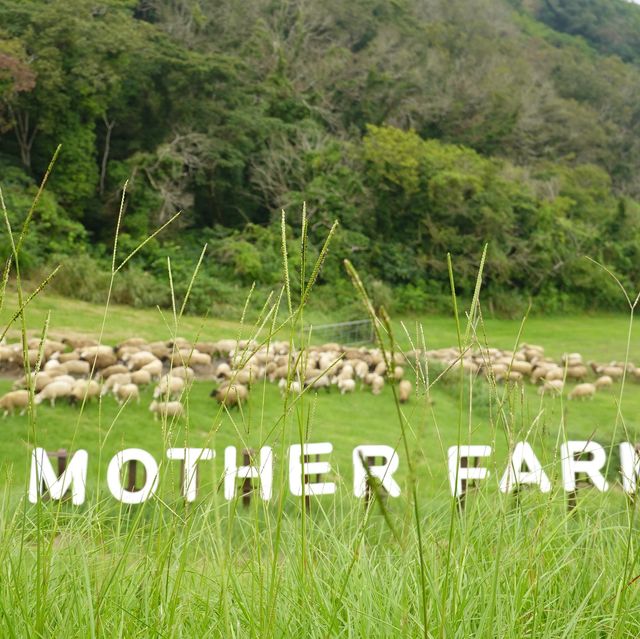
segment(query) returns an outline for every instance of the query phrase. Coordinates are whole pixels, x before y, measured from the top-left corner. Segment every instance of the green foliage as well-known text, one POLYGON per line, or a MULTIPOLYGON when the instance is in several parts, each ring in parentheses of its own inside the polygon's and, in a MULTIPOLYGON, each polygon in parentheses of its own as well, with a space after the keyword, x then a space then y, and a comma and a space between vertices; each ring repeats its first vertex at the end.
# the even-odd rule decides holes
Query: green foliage
MULTIPOLYGON (((485 286, 495 311, 509 312, 531 296, 545 309, 618 304, 614 291, 584 254, 602 263, 633 289, 640 281, 640 183, 635 168, 640 162, 638 7, 618 1, 478 0, 470 12, 467 0, 325 2, 293 11, 280 2, 222 0, 218 3, 120 0, 0 0, 0 183, 16 223, 25 216, 34 190, 59 143, 63 148, 37 215, 47 241, 29 240, 24 267, 37 269, 57 256, 87 253, 102 261, 111 251, 123 184, 128 181, 121 240, 127 252, 180 210, 179 218, 137 256, 130 294, 134 304, 168 304, 152 283, 166 283, 166 256, 171 255, 178 285, 184 286, 205 242, 209 244, 200 287, 192 292, 192 310, 234 305, 251 283, 266 295, 279 281, 280 210, 287 211, 290 224, 306 203, 310 256, 317 255, 327 231, 337 219, 341 225, 318 282, 335 290, 325 304, 350 314, 342 263, 346 257, 380 289, 381 299, 407 311, 436 306, 450 293, 446 254, 453 254, 459 294, 469 296, 483 244, 490 243, 485 286)), ((292 289, 299 292, 299 264, 292 263, 292 289)), ((300 239, 289 229, 292 248, 300 239)))

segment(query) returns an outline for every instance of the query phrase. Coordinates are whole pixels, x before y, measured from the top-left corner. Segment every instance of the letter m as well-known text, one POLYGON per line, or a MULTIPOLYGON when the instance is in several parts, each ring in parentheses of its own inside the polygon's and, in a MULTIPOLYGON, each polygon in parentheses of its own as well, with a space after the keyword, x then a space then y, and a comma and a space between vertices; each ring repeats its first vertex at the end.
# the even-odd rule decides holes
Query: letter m
POLYGON ((64 472, 58 477, 52 466, 46 451, 42 448, 35 448, 33 452, 30 476, 29 493, 29 499, 30 503, 36 503, 44 490, 47 490, 52 500, 60 500, 71 487, 72 503, 80 506, 85 500, 88 457, 87 450, 78 450, 70 459, 64 472))

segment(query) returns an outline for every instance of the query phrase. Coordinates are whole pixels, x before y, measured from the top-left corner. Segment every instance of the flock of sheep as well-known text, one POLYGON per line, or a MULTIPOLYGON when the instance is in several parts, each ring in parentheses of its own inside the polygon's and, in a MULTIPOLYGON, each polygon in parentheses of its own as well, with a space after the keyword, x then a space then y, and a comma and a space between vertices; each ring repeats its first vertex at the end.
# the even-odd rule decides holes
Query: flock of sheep
MULTIPOLYGON (((579 383, 568 393, 568 399, 584 398, 592 398, 599 389, 609 387, 625 376, 640 382, 640 369, 630 362, 621 362, 597 363, 592 361, 584 362, 581 353, 565 353, 558 361, 545 355, 543 346, 523 343, 517 351, 507 351, 494 348, 477 349, 463 353, 461 358, 459 350, 454 348, 442 349, 426 352, 427 358, 431 361, 438 361, 445 365, 447 371, 462 368, 467 374, 483 374, 497 382, 520 382, 527 379, 533 384, 540 384, 539 394, 549 393, 558 395, 563 393, 566 381, 579 383)), ((413 352, 407 355, 415 357, 418 353, 413 352)))
MULTIPOLYGON (((16 380, 13 390, 0 397, 0 406, 5 416, 17 410, 24 414, 29 402, 29 386, 33 387, 35 404, 47 401, 53 406, 57 399, 64 398, 70 402, 82 402, 110 394, 120 403, 140 400, 140 388, 154 383, 153 400, 149 407, 155 418, 180 416, 184 410, 181 399, 189 383, 197 376, 215 380, 218 384, 211 394, 221 404, 229 408, 246 401, 252 384, 261 380, 277 383, 283 393, 300 394, 305 388, 329 390, 335 386, 341 394, 353 393, 357 388, 368 387, 373 394, 380 394, 386 384, 396 384, 399 402, 407 402, 413 390, 413 384, 405 378, 405 368, 414 369, 438 361, 447 373, 461 369, 470 374, 483 374, 497 382, 504 381, 519 382, 527 378, 534 384, 541 383, 539 393, 562 394, 566 380, 579 382, 568 395, 568 399, 593 397, 599 388, 610 386, 625 374, 640 381, 640 369, 631 364, 585 362, 579 353, 566 354, 558 361, 545 356, 543 347, 525 344, 513 352, 493 348, 469 350, 461 354, 457 348, 390 354, 375 348, 351 348, 332 343, 298 352, 290 350, 288 343, 280 341, 261 346, 252 341, 222 340, 192 344, 184 339, 150 342, 142 338, 129 338, 116 346, 100 345, 92 340, 68 337, 60 341, 31 339, 27 343, 26 357, 32 369, 39 369, 16 380)), ((0 348, 0 368, 22 366, 25 354, 21 343, 1 343, 0 348)))
MULTIPOLYGON (((301 393, 304 388, 329 389, 335 385, 343 395, 355 391, 357 384, 370 387, 372 394, 380 394, 387 382, 397 383, 399 401, 407 402, 413 390, 411 381, 404 379, 403 356, 397 356, 389 374, 383 353, 376 349, 353 349, 331 344, 301 352, 290 352, 288 342, 274 342, 262 347, 253 341, 222 340, 192 344, 183 339, 150 343, 142 338, 130 338, 116 346, 100 345, 89 339, 46 340, 41 346, 40 340, 33 338, 27 344, 26 358, 31 368, 38 370, 15 380, 13 390, 0 397, 0 406, 5 416, 19 410, 23 415, 29 403, 29 387, 33 388, 35 405, 47 401, 54 407, 56 400, 64 398, 72 403, 88 401, 111 393, 119 403, 140 400, 140 388, 154 383, 153 400, 149 407, 155 418, 180 416, 183 411, 181 399, 188 384, 197 376, 213 379, 218 384, 211 394, 221 404, 231 408, 246 400, 252 384, 264 379, 279 385, 282 393, 301 393)), ((25 359, 21 343, 7 344, 0 344, 0 368, 22 366, 25 359)))

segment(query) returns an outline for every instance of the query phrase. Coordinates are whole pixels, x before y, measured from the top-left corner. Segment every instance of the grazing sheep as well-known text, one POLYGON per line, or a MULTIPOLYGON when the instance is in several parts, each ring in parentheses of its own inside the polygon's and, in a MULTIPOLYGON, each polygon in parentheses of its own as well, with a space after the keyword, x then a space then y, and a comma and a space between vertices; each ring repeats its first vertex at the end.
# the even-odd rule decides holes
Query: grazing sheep
POLYGON ((404 369, 400 366, 395 366, 393 373, 395 380, 398 381, 402 380, 404 376, 404 369))
MULTIPOLYGON (((292 394, 299 395, 301 392, 301 386, 300 382, 296 380, 292 380, 289 386, 289 392, 292 394)), ((281 395, 283 398, 287 391, 287 380, 283 378, 279 381, 278 385, 280 389, 281 395)))
MULTIPOLYGON (((34 391, 39 392, 48 384, 52 381, 52 378, 45 372, 40 371, 36 373, 30 373, 30 380, 33 385, 34 391)), ((27 376, 23 376, 23 377, 15 381, 13 385, 14 390, 27 388, 28 384, 27 376)))
POLYGON ((110 376, 104 383, 102 387, 101 394, 103 396, 107 394, 116 384, 127 384, 132 383, 131 373, 118 373, 110 376))
POLYGON ((178 401, 161 401, 153 400, 149 406, 149 410, 154 413, 154 420, 156 422, 159 414, 161 418, 176 417, 183 415, 183 405, 178 401))
POLYGON ((398 397, 400 403, 407 403, 413 390, 412 383, 408 380, 401 380, 398 386, 398 397))
POLYGON ((580 399, 588 398, 592 399, 596 392, 596 386, 591 383, 583 383, 579 384, 569 393, 568 398, 570 400, 577 398, 582 398, 580 399))
MULTIPOLYGON (((214 375, 214 379, 220 381, 223 379, 231 377, 232 370, 228 363, 222 361, 216 368, 214 375)), ((273 362, 274 371, 276 365, 273 362)))
POLYGON ((137 347, 142 347, 147 345, 147 341, 143 338, 139 337, 132 337, 126 339, 117 346, 117 348, 132 346, 137 347))
POLYGON ((180 377, 187 381, 192 381, 195 377, 195 373, 192 368, 184 366, 176 366, 178 367, 173 367, 170 371, 171 376, 176 377, 180 377))
POLYGON ((567 368, 566 378, 581 381, 587 376, 588 370, 586 366, 582 365, 573 365, 567 368))
POLYGON ((48 399, 52 407, 55 406, 55 400, 61 397, 68 397, 71 393, 74 385, 64 381, 55 380, 49 384, 39 393, 35 396, 34 400, 35 404, 39 404, 48 399))
POLYGON ((153 354, 147 351, 141 351, 131 354, 127 354, 122 358, 127 364, 129 370, 138 370, 145 366, 158 360, 153 354))
POLYGON ((339 379, 337 384, 340 391, 342 395, 349 393, 354 392, 356 387, 356 382, 352 379, 348 379, 339 379))
POLYGON ((212 393, 218 403, 227 407, 237 406, 242 402, 247 400, 248 396, 248 388, 240 384, 224 384, 212 393))
POLYGON ((112 365, 100 370, 99 376, 106 380, 110 377, 115 374, 121 374, 128 373, 129 369, 125 365, 121 364, 114 364, 112 365))
POLYGON ((139 370, 143 370, 148 371, 153 379, 158 379, 162 376, 163 367, 162 363, 159 359, 155 359, 151 362, 142 366, 139 370))
POLYGON ((328 393, 330 390, 331 383, 328 375, 326 374, 323 375, 321 371, 317 371, 317 375, 314 375, 305 379, 303 384, 305 388, 310 387, 316 390, 321 388, 325 388, 328 393))
POLYGON ((140 403, 139 389, 135 384, 131 383, 127 384, 115 384, 113 388, 113 392, 115 397, 119 404, 122 404, 126 401, 133 399, 135 399, 138 404, 140 403))
POLYGON ((84 360, 74 359, 75 360, 70 360, 62 364, 61 365, 68 374, 73 375, 78 375, 82 376, 89 375, 91 368, 90 362, 84 360))
POLYGON ((385 384, 385 381, 383 377, 379 375, 375 375, 371 382, 372 394, 377 395, 381 394, 383 388, 385 384))
POLYGON ((603 388, 605 387, 609 387, 613 385, 613 378, 607 375, 603 375, 598 377, 594 384, 597 389, 603 388))
POLYGON ((11 363, 16 359, 16 354, 14 350, 10 347, 4 345, 0 345, 0 362, 5 363, 11 363))
POLYGON ((12 415, 16 409, 20 409, 20 415, 24 414, 28 406, 29 398, 29 392, 26 390, 13 390, 0 397, 0 409, 4 410, 3 418, 10 414, 12 415))
POLYGON ((161 378, 153 393, 153 398, 156 399, 162 396, 163 398, 179 396, 183 391, 185 387, 185 380, 179 377, 175 377, 168 375, 161 378))
POLYGON ((554 394, 561 394, 564 388, 564 384, 563 380, 553 380, 549 381, 545 381, 542 387, 538 390, 538 394, 543 395, 548 391, 554 394))
POLYGON ((146 370, 140 369, 131 373, 131 382, 139 386, 145 386, 151 383, 151 374, 146 370))
POLYGON ((358 378, 363 380, 369 372, 369 366, 367 362, 360 360, 355 364, 354 369, 355 373, 358 378))
POLYGON ((82 402, 86 396, 87 402, 94 398, 99 398, 101 389, 100 385, 94 380, 78 379, 75 383, 69 396, 70 403, 82 402))

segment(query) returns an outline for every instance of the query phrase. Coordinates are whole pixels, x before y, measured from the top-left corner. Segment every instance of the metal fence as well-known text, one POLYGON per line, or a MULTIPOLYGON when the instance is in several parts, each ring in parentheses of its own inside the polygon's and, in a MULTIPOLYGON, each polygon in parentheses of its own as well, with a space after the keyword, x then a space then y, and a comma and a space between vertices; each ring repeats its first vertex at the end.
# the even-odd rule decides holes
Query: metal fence
POLYGON ((330 342, 336 342, 343 345, 352 345, 370 343, 374 341, 374 331, 372 321, 368 319, 347 322, 319 325, 312 325, 308 327, 307 332, 310 333, 310 341, 314 344, 322 344, 330 342))

